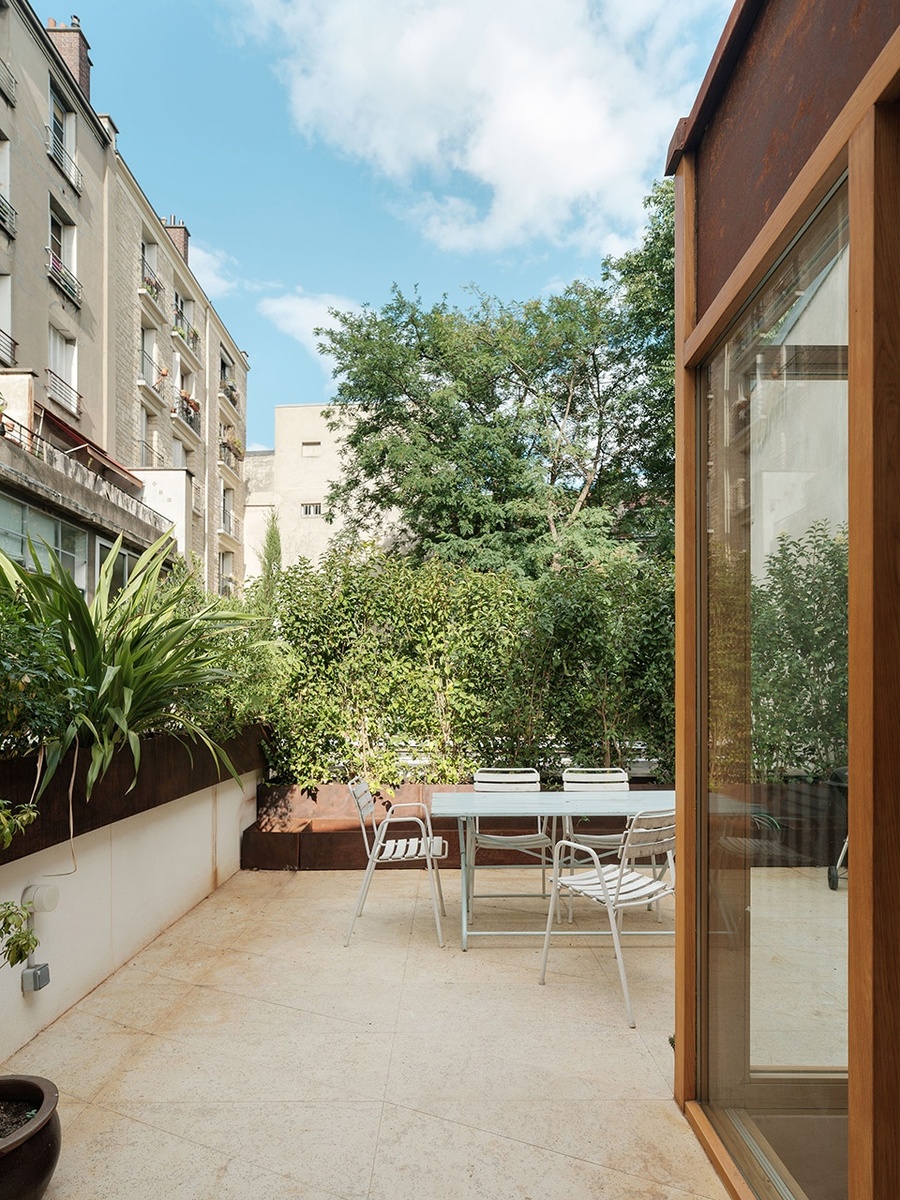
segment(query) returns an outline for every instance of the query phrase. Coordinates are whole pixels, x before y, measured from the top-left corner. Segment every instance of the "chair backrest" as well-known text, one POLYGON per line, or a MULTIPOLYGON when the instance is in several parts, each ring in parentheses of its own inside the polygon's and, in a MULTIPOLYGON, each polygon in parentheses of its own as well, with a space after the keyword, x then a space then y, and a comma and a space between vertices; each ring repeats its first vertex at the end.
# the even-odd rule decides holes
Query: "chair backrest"
POLYGON ((359 777, 355 777, 349 783, 349 789, 357 807, 364 840, 368 856, 371 852, 372 843, 370 840, 377 832, 378 821, 375 812, 375 801, 372 795, 368 782, 359 777), (371 826, 366 824, 371 817, 371 826))
POLYGON ((563 791, 585 791, 596 792, 629 790, 629 774, 621 768, 607 768, 603 767, 589 768, 571 767, 563 770, 563 791))
POLYGON ((474 774, 474 790, 492 792, 534 792, 540 790, 540 775, 538 770, 533 768, 499 768, 478 768, 474 774))
POLYGON ((675 847, 675 809, 664 811, 646 811, 635 815, 628 821, 620 852, 620 858, 625 862, 632 862, 637 859, 659 860, 664 858, 673 859, 675 847))

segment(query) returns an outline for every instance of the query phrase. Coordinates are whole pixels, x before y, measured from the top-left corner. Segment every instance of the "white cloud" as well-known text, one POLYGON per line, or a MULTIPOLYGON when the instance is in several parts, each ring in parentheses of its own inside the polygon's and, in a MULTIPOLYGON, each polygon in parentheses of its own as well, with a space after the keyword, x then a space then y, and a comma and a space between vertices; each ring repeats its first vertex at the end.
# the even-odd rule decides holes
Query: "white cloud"
POLYGON ((232 293, 240 284, 234 272, 239 263, 232 256, 221 250, 209 249, 197 244, 192 244, 190 248, 190 266, 207 295, 211 300, 217 300, 232 293))
POLYGON ((336 323, 328 310, 335 309, 341 311, 360 311, 361 306, 354 301, 342 296, 330 294, 313 294, 300 290, 260 300, 257 307, 259 312, 268 319, 282 332, 295 339, 315 358, 319 361, 324 371, 330 376, 333 370, 333 363, 330 356, 318 354, 318 339, 314 332, 315 328, 332 328, 336 323))
POLYGON ((641 200, 651 179, 661 173, 665 148, 678 120, 690 107, 703 69, 732 0, 441 0, 249 0, 242 6, 248 34, 277 37, 294 120, 301 131, 363 161, 397 185, 410 216, 438 246, 456 250, 504 249, 536 238, 606 250, 642 224, 641 200))

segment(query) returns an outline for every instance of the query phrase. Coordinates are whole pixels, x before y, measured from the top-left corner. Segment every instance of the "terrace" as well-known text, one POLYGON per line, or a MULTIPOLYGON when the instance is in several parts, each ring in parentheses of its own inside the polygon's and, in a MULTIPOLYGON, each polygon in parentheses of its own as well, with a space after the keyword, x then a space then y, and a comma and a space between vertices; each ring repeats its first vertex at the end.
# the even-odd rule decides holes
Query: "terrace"
MULTIPOLYGON (((50 1076, 62 1092, 63 1152, 46 1200, 103 1195, 201 1200, 256 1197, 460 1197, 653 1197, 657 1200, 723 1199, 726 1193, 672 1099, 673 949, 671 936, 643 938, 628 958, 638 1029, 626 1027, 610 939, 556 939, 546 988, 537 985, 540 946, 536 939, 484 940, 464 955, 459 948, 459 873, 445 871, 446 948, 437 947, 424 872, 382 870, 348 949, 342 940, 360 876, 354 872, 238 872, 6 1062, 2 1070, 50 1076)), ((480 915, 489 922, 491 903, 504 905, 503 921, 541 922, 543 900, 481 901, 480 915)), ((656 928, 652 913, 627 918, 636 927, 656 928)), ((672 929, 671 909, 661 928, 672 929)))

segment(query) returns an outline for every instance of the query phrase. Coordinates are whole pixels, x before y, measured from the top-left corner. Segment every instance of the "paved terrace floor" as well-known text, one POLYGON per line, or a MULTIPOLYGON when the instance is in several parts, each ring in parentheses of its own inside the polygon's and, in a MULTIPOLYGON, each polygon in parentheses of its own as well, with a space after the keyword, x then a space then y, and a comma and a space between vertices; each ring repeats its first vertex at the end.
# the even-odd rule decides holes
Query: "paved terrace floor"
MULTIPOLYGON (((459 872, 443 873, 448 912, 443 950, 436 943, 426 878, 420 871, 379 871, 349 949, 342 939, 361 876, 346 872, 239 873, 3 1065, 3 1070, 46 1075, 60 1086, 64 1151, 45 1200, 422 1200, 689 1200, 725 1200, 726 1194, 672 1099, 673 939, 633 939, 626 947, 637 1029, 626 1026, 611 943, 607 939, 557 939, 545 988, 538 985, 540 939, 474 940, 466 954, 459 949, 459 872)), ((502 908, 502 922, 541 923, 545 901, 479 901, 479 926, 502 908)), ((654 928, 651 914, 626 916, 633 926, 654 928)))

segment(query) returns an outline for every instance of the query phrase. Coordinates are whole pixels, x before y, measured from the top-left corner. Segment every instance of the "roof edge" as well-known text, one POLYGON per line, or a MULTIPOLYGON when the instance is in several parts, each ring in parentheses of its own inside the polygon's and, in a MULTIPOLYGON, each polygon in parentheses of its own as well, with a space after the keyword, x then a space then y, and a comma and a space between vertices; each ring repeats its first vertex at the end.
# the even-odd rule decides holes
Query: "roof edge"
POLYGON ((689 117, 679 120, 667 151, 665 175, 674 174, 683 154, 695 148, 699 143, 724 91, 765 0, 736 0, 705 75, 689 117))

